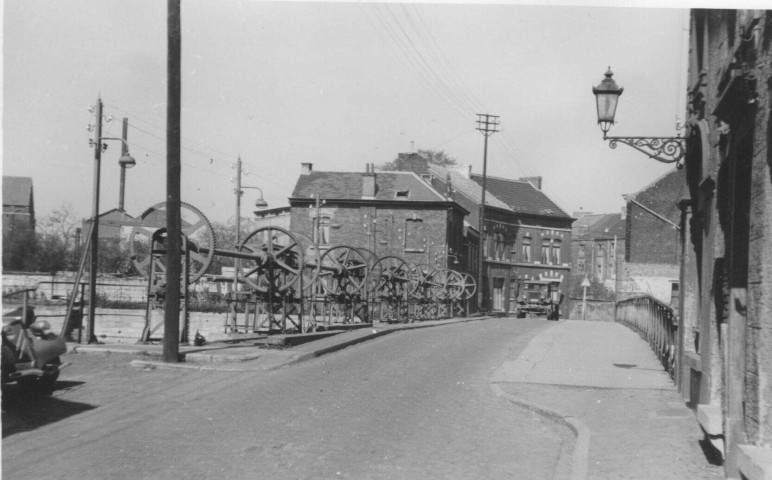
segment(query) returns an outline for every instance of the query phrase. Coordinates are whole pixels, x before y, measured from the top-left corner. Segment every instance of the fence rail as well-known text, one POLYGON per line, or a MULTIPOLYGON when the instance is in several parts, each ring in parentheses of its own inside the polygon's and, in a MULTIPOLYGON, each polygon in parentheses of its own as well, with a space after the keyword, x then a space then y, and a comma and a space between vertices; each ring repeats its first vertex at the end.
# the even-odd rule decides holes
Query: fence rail
POLYGON ((675 375, 677 352, 676 353, 678 320, 672 309, 668 306, 650 296, 643 296, 624 300, 617 303, 615 309, 615 318, 617 322, 624 324, 638 332, 641 337, 648 342, 666 370, 673 379, 675 375))

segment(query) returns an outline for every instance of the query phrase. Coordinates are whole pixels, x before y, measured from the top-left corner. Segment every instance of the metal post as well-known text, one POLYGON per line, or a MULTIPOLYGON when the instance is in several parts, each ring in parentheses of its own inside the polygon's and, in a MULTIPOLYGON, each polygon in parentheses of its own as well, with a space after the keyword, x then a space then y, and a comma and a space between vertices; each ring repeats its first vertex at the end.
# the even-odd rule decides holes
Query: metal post
MULTIPOLYGON (((124 210, 125 185, 126 165, 120 162, 120 179, 119 200, 119 204, 118 209, 123 212, 124 210)), ((127 143, 126 142, 127 138, 128 126, 128 118, 124 117, 122 127, 122 147, 121 149, 122 157, 128 153, 127 143)))
POLYGON ((166 257, 167 261, 163 348, 163 361, 168 362, 179 362, 179 349, 181 278, 181 227, 180 196, 181 168, 181 133, 180 129, 181 109, 181 35, 180 0, 168 0, 167 9, 168 46, 167 73, 168 77, 167 92, 167 179, 167 248, 166 257))
MULTIPOLYGON (((242 163, 239 155, 236 164, 236 176, 235 180, 236 186, 235 190, 236 200, 235 225, 235 248, 238 248, 240 241, 240 210, 242 190, 241 185, 242 163)), ((240 260, 236 257, 234 260, 234 264, 232 302, 232 312, 231 333, 236 333, 238 324, 237 317, 237 312, 238 300, 237 302, 238 281, 240 265, 240 260)))
POLYGON ((96 137, 94 163, 94 177, 92 207, 92 221, 90 244, 89 294, 88 325, 87 336, 87 343, 96 343, 95 328, 96 292, 96 283, 98 264, 98 238, 99 216, 100 176, 102 144, 102 102, 100 96, 97 101, 95 114, 96 120, 96 137))

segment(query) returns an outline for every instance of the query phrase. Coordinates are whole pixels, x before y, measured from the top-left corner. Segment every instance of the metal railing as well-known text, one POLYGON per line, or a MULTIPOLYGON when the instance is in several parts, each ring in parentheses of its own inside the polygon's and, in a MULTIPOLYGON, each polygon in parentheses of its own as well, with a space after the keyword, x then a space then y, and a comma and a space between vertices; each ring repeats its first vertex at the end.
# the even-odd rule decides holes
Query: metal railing
POLYGON ((651 296, 643 296, 624 300, 617 303, 615 309, 615 316, 616 322, 626 325, 639 333, 643 339, 647 341, 669 375, 674 379, 676 368, 678 319, 671 308, 651 296))

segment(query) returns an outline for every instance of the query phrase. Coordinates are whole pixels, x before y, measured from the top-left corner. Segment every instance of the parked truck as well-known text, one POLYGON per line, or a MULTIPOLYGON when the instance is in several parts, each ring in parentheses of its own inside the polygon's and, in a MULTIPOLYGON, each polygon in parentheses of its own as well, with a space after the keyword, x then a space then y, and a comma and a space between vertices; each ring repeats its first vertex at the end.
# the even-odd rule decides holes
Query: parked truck
POLYGON ((544 316, 549 320, 558 320, 560 315, 560 305, 563 299, 563 296, 559 288, 560 282, 533 280, 520 280, 518 283, 518 288, 516 300, 516 314, 517 318, 521 318, 539 316, 544 316))

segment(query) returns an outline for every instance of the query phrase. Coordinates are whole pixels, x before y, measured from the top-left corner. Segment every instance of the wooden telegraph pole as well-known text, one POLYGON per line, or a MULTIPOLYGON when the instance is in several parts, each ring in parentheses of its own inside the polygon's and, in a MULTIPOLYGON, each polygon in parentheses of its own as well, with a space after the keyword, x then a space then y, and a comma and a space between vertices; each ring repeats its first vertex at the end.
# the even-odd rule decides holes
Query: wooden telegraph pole
POLYGON ((163 358, 165 362, 179 362, 179 332, 181 285, 181 234, 180 193, 181 171, 181 136, 180 127, 181 105, 181 35, 180 0, 168 0, 168 50, 167 123, 167 246, 166 259, 167 263, 165 308, 163 346, 163 358))
POLYGON ((483 268, 484 262, 484 246, 485 240, 484 229, 484 225, 486 198, 487 164, 488 137, 498 131, 497 128, 499 124, 499 116, 487 114, 477 114, 477 128, 484 136, 484 149, 483 166, 482 187, 481 200, 479 212, 479 227, 478 270, 478 284, 477 297, 478 311, 483 313, 485 306, 485 298, 483 290, 483 282, 485 273, 483 268))

